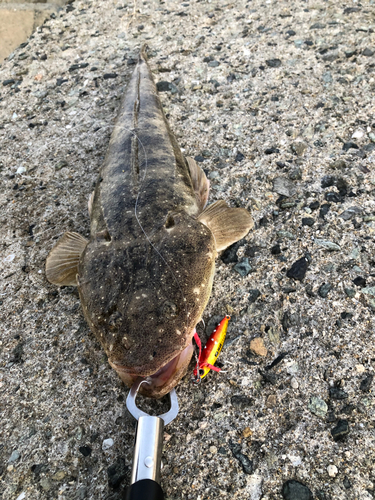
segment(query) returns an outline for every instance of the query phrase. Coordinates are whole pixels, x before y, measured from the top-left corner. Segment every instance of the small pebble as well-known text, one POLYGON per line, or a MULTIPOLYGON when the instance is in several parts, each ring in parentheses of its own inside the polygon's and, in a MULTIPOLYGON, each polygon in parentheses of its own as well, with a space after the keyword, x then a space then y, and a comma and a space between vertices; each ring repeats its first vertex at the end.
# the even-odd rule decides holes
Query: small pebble
POLYGON ((251 264, 250 266, 249 260, 250 259, 246 258, 234 266, 234 270, 244 277, 248 275, 252 269, 251 264))
POLYGON ((338 470, 336 466, 334 465, 329 465, 327 468, 328 475, 333 478, 334 477, 338 474, 338 470))
POLYGON ((360 390, 363 392, 370 392, 371 385, 373 380, 374 376, 373 374, 369 374, 361 381, 360 386, 360 390))
POLYGON ((329 251, 336 251, 341 250, 341 247, 335 243, 329 241, 317 239, 315 239, 315 242, 317 245, 322 247, 329 251))
POLYGON ((297 280, 302 281, 304 278, 306 274, 308 267, 309 263, 306 257, 302 257, 295 262, 293 264, 289 270, 287 272, 287 277, 297 280))
POLYGON ((298 389, 299 385, 297 380, 293 377, 290 382, 292 388, 294 389, 298 389))
POLYGON ((113 439, 112 438, 108 438, 108 439, 103 440, 102 446, 102 450, 105 451, 112 447, 114 443, 113 439))
POLYGON ((305 142, 301 141, 297 141, 293 143, 292 142, 291 148, 294 153, 298 156, 302 156, 306 150, 307 149, 307 145, 305 142))
POLYGON ((256 355, 263 356, 267 356, 267 350, 261 337, 258 337, 253 339, 250 343, 250 350, 256 354, 256 355))
POLYGON ((310 397, 310 402, 308 406, 311 412, 320 417, 324 418, 327 414, 328 408, 327 404, 323 400, 318 397, 314 396, 310 397))
POLYGON ((301 482, 294 480, 288 480, 283 484, 282 489, 282 495, 284 500, 313 500, 313 495, 309 488, 301 482))
POLYGON ((290 197, 294 195, 296 191, 296 188, 294 184, 290 179, 283 177, 278 177, 273 180, 273 191, 281 195, 288 197, 290 197))
POLYGON ((250 304, 255 302, 259 297, 261 294, 261 292, 257 289, 250 289, 249 291, 249 295, 248 300, 250 304))
POLYGON ((242 431, 242 435, 245 439, 246 438, 250 437, 253 433, 249 427, 247 427, 242 431))
POLYGON ((311 218, 307 217, 309 218, 302 218, 302 225, 311 227, 315 223, 315 219, 311 218))
POLYGON ((8 463, 13 463, 19 459, 20 457, 21 456, 19 451, 18 450, 14 450, 8 460, 8 463))
POLYGON ((349 424, 347 420, 342 419, 338 420, 337 425, 331 430, 331 434, 334 440, 334 441, 338 441, 343 439, 343 438, 349 434, 349 424))
POLYGON ((215 446, 210 446, 209 451, 211 452, 209 453, 216 454, 217 454, 217 447, 215 446))
POLYGON ((332 286, 330 283, 325 283, 319 287, 318 293, 320 297, 325 298, 329 295, 328 294, 333 287, 332 286))

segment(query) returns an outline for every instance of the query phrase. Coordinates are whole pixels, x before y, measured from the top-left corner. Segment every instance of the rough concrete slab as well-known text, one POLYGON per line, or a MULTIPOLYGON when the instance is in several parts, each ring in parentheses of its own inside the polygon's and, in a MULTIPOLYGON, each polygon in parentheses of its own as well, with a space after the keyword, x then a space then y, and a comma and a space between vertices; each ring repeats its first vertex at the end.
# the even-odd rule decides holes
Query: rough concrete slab
MULTIPOLYGON (((125 409, 126 391, 84 322, 75 288, 57 289, 45 281, 44 260, 58 237, 67 229, 88 235, 87 201, 105 154, 117 110, 141 43, 148 42, 152 53, 150 61, 157 80, 174 83, 161 97, 172 128, 187 155, 198 156, 211 181, 210 201, 221 199, 252 210, 256 228, 233 250, 218 260, 213 293, 204 320, 230 313, 232 317, 228 340, 221 354, 222 373, 209 375, 199 387, 192 385, 188 375, 177 388, 181 410, 177 419, 166 429, 162 481, 167 499, 280 499, 294 490, 317 499, 371 500, 374 496, 374 294, 375 153, 374 78, 374 4, 330 1, 299 2, 269 1, 112 2, 78 1, 44 25, 0 67, 1 345, 1 488, 3 499, 119 499, 129 478, 135 424, 125 409), (274 178, 285 177, 293 181, 297 190, 290 199, 273 192, 274 178), (289 268, 305 255, 308 265, 302 281, 286 277, 289 268), (260 358, 250 351, 251 339, 262 337, 268 356, 260 358), (233 267, 246 258, 252 271, 242 277, 233 267), (360 209, 351 219, 339 216, 353 205, 360 209), (115 444, 103 451, 103 441, 111 437, 115 444)), ((144 402, 145 410, 161 412, 166 402, 144 402)))

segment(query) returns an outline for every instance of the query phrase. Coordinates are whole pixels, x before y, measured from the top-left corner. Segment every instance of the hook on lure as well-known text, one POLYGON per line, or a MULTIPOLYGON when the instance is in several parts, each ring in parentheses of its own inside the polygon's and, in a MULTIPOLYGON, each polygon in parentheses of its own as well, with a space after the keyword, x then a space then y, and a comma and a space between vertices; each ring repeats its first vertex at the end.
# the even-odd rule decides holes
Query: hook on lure
POLYGON ((229 315, 226 315, 213 332, 209 338, 203 350, 200 339, 196 331, 194 333, 194 337, 199 349, 199 353, 193 373, 192 381, 196 384, 200 384, 201 380, 208 374, 210 370, 221 372, 220 368, 214 366, 221 351, 224 343, 229 321, 231 319, 229 315))

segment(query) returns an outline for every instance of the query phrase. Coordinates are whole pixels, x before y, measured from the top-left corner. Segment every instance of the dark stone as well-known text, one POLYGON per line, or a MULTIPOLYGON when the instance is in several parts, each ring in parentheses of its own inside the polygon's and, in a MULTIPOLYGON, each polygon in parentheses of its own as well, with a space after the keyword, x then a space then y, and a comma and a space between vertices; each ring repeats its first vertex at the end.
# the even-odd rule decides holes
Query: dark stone
POLYGON ((236 264, 233 269, 237 272, 242 276, 244 277, 248 275, 250 273, 252 269, 248 258, 244 258, 244 259, 236 264))
POLYGON ((359 146, 353 142, 349 141, 349 142, 344 143, 343 148, 344 151, 348 151, 350 149, 359 149, 359 146))
POLYGON ((344 319, 351 319, 353 317, 353 313, 347 312, 345 311, 341 313, 341 318, 344 319))
POLYGON ((349 424, 347 420, 341 419, 340 419, 335 427, 331 430, 331 434, 334 440, 335 441, 339 441, 349 434, 349 424))
POLYGON ((129 468, 125 465, 125 461, 123 458, 119 458, 116 462, 107 468, 108 481, 110 488, 117 488, 123 480, 127 475, 129 468))
POLYGON ((22 339, 13 350, 12 353, 10 361, 14 363, 19 363, 23 362, 22 357, 24 353, 23 349, 24 343, 22 339))
POLYGON ((158 81, 156 85, 158 92, 164 92, 169 91, 171 87, 171 83, 167 81, 158 81))
POLYGON ((254 472, 253 461, 251 460, 245 455, 241 452, 241 445, 234 443, 231 439, 229 442, 229 446, 231 450, 234 457, 238 460, 241 465, 244 472, 244 473, 248 474, 252 474, 254 472))
POLYGON ((280 59, 275 58, 275 59, 266 60, 266 63, 268 67, 275 68, 280 67, 282 63, 280 59))
POLYGON ((269 222, 267 218, 268 217, 262 217, 259 221, 259 227, 265 227, 268 223, 269 222))
POLYGON ((252 258, 256 256, 254 255, 261 250, 261 248, 256 246, 254 246, 246 248, 245 253, 245 255, 252 258))
POLYGON ((281 249, 279 244, 275 244, 271 249, 271 254, 276 255, 280 254, 281 253, 281 249))
POLYGON ((307 217, 308 218, 302 218, 302 225, 306 226, 310 226, 310 227, 314 225, 315 219, 307 217))
POLYGON ((309 207, 311 210, 315 210, 319 208, 320 204, 318 201, 316 201, 312 202, 309 206, 309 207))
POLYGON ((250 289, 249 291, 249 295, 248 299, 249 303, 254 303, 258 298, 261 294, 259 290, 257 289, 250 289))
POLYGON ((232 263, 236 263, 238 262, 237 251, 242 244, 241 242, 236 242, 228 247, 223 253, 221 257, 222 262, 226 264, 232 263))
POLYGON ((329 295, 328 294, 333 287, 332 286, 330 283, 325 283, 319 287, 318 293, 320 297, 325 298, 329 295))
POLYGON ((288 352, 283 352, 275 358, 270 364, 265 367, 265 368, 267 371, 271 369, 280 363, 288 354, 288 352))
POLYGON ((44 473, 48 471, 48 465, 46 464, 35 464, 31 466, 31 471, 35 474, 33 475, 38 476, 42 473, 44 473))
POLYGON ((365 57, 370 57, 374 55, 374 51, 368 48, 366 48, 362 51, 362 55, 367 56, 365 57))
POLYGON ((310 25, 310 29, 323 29, 327 26, 326 25, 319 22, 316 23, 311 26, 310 25))
POLYGON ((321 187, 324 188, 330 187, 334 185, 335 185, 336 179, 334 176, 329 175, 325 175, 321 180, 321 187))
POLYGON ((296 32, 295 31, 290 29, 291 30, 287 30, 286 33, 288 36, 295 36, 296 34, 296 32))
POLYGON ((346 475, 343 481, 343 485, 346 489, 350 489, 352 487, 351 483, 346 475))
POLYGON ((361 9, 358 7, 348 7, 344 9, 343 13, 347 15, 347 14, 356 13, 354 12, 359 12, 361 9))
POLYGON ((235 395, 231 397, 231 405, 238 409, 246 409, 253 405, 254 403, 253 399, 250 398, 246 396, 240 395, 235 395))
POLYGON ((362 288, 366 286, 366 279, 360 276, 357 276, 353 281, 353 283, 357 286, 361 287, 362 288))
POLYGON ((8 80, 4 80, 2 83, 4 87, 5 86, 10 85, 15 83, 15 80, 13 79, 6 79, 8 80))
POLYGON ((330 209, 331 204, 323 204, 320 209, 319 213, 319 217, 323 219, 324 219, 325 215, 326 216, 330 209))
POLYGON ((61 86, 63 83, 68 82, 68 79, 61 78, 57 78, 56 83, 57 86, 61 86))
POLYGON ((342 196, 339 194, 335 192, 327 192, 329 193, 325 193, 325 200, 329 202, 332 202, 337 203, 342 202, 342 196))
POLYGON ((238 151, 236 155, 235 160, 236 162, 240 162, 243 161, 243 160, 245 157, 242 153, 238 151))
POLYGON ((366 152, 371 152, 375 150, 375 144, 373 143, 369 143, 363 146, 363 150, 366 152))
POLYGON ((198 154, 195 158, 194 156, 194 160, 199 163, 199 162, 201 163, 205 161, 205 158, 203 156, 199 155, 198 154))
POLYGON ((107 80, 108 79, 113 79, 117 77, 118 76, 117 73, 107 73, 103 75, 103 79, 107 80))
POLYGON ((92 449, 91 447, 87 446, 82 446, 78 448, 80 449, 79 450, 84 457, 87 457, 91 455, 92 449))
POLYGON ((297 280, 302 281, 304 278, 306 274, 308 267, 309 263, 305 256, 293 263, 291 268, 287 271, 287 277, 297 280))
POLYGON ((287 332, 290 327, 296 324, 295 317, 288 311, 286 311, 283 316, 282 321, 282 325, 284 332, 287 332))
POLYGON ((281 151, 277 148, 273 147, 269 148, 268 148, 264 151, 265 153, 265 154, 269 155, 271 154, 278 153, 281 151))
POLYGON ((220 62, 216 60, 215 60, 208 62, 208 66, 211 67, 213 67, 214 68, 219 66, 220 64, 220 62))
POLYGON ((261 372, 259 369, 259 372, 262 376, 265 383, 268 383, 272 385, 276 385, 277 381, 278 381, 277 376, 276 374, 272 373, 261 372))
POLYGON ((309 295, 311 297, 315 297, 315 292, 314 294, 313 289, 311 285, 307 285, 305 289, 307 295, 309 295))
POLYGON ((313 494, 307 486, 300 482, 295 480, 288 480, 283 484, 282 489, 282 495, 284 500, 313 500, 313 494))
POLYGON ((337 387, 330 387, 329 390, 329 395, 331 399, 340 400, 342 400, 348 398, 348 393, 342 389, 341 389, 337 387))
POLYGON ((373 374, 368 374, 361 382, 360 386, 360 390, 364 392, 369 392, 371 387, 371 386, 374 376, 373 374))

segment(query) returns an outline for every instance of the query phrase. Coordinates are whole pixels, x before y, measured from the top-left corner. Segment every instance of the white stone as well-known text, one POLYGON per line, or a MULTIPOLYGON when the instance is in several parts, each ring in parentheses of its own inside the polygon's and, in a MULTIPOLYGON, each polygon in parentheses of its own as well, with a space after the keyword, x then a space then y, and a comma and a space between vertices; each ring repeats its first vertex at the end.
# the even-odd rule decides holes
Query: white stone
POLYGON ((255 474, 252 474, 247 480, 247 484, 245 490, 247 495, 243 495, 250 500, 260 500, 262 497, 262 489, 263 477, 259 475, 255 474))
POLYGON ((364 131, 362 129, 358 129, 353 133, 352 138, 355 139, 359 139, 363 137, 364 135, 364 131))
POLYGON ((18 174, 22 174, 26 172, 26 168, 24 166, 20 166, 20 168, 19 166, 16 172, 18 174))
POLYGON ((301 457, 298 457, 300 456, 290 454, 288 457, 294 467, 301 465, 302 461, 301 457))
POLYGON ((334 465, 329 465, 327 468, 328 475, 331 477, 335 477, 337 475, 338 471, 337 467, 334 465))
POLYGON ((292 377, 294 378, 292 378, 290 383, 292 388, 294 389, 298 389, 299 385, 297 380, 295 379, 297 378, 292 377))
POLYGON ((105 451, 112 447, 114 443, 113 439, 112 438, 108 438, 108 439, 103 440, 102 446, 102 450, 105 451))
POLYGON ((357 366, 356 364, 356 369, 358 373, 363 373, 365 372, 365 368, 364 365, 360 364, 358 364, 357 366))
POLYGON ((15 256, 15 254, 11 254, 6 257, 4 259, 5 262, 12 262, 14 260, 15 256))
POLYGON ((217 452, 217 447, 215 446, 210 446, 209 451, 211 452, 209 453, 216 454, 217 452))

